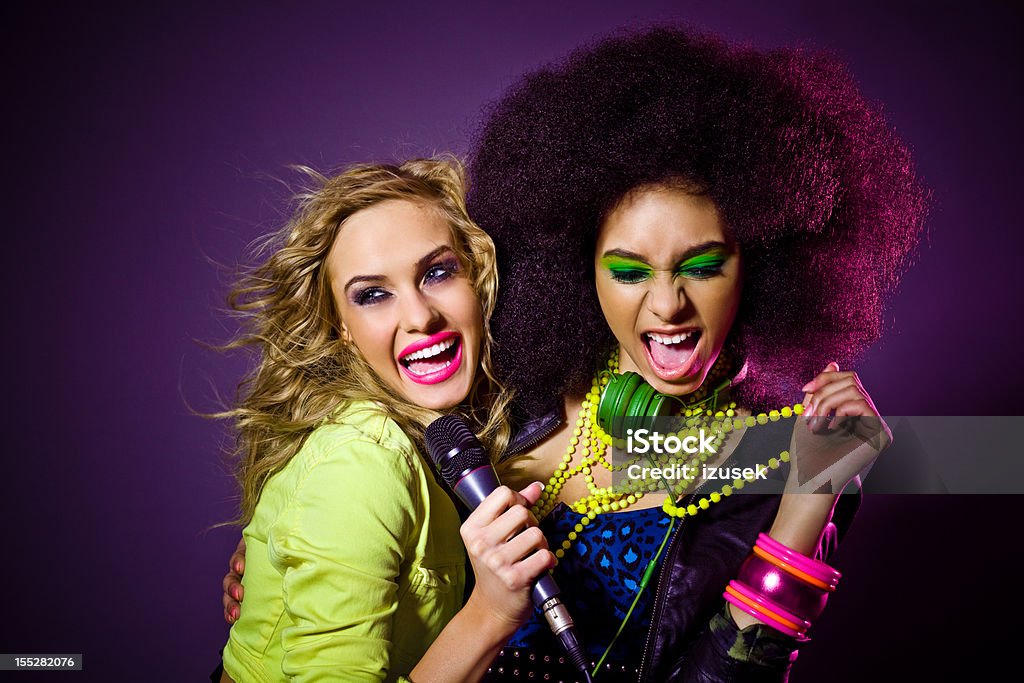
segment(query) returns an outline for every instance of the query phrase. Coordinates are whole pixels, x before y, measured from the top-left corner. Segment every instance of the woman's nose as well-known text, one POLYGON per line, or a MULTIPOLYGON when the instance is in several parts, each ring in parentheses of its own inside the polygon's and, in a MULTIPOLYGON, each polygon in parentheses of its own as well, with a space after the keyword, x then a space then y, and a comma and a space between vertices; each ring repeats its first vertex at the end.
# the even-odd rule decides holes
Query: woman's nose
POLYGON ((670 277, 656 277, 651 283, 646 299, 648 309, 660 319, 666 322, 673 322, 686 306, 686 298, 683 289, 670 277))
POLYGON ((402 298, 402 325, 404 330, 410 332, 430 332, 440 318, 440 314, 428 297, 424 296, 422 292, 417 291, 402 298))

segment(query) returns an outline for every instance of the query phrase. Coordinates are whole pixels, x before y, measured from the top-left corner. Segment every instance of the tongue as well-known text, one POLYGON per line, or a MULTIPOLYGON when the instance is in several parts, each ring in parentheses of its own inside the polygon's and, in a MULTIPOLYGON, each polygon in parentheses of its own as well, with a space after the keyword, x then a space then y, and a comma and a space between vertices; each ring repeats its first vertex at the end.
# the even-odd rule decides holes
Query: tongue
POLYGON ((420 375, 427 375, 431 373, 436 372, 444 368, 448 360, 445 353, 441 355, 427 360, 419 360, 408 362, 408 368, 413 374, 420 375))
POLYGON ((682 366, 691 356, 695 347, 696 335, 692 335, 685 340, 679 343, 666 345, 649 338, 649 346, 652 358, 661 367, 667 369, 674 369, 682 366))

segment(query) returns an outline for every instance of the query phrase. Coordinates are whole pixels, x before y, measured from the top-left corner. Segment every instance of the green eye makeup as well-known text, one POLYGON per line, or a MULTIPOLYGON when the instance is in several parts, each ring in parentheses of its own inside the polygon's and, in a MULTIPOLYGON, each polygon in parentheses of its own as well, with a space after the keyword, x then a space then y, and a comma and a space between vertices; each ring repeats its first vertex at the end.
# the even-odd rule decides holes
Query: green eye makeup
MULTIPOLYGON (((680 263, 674 272, 674 276, 680 276, 692 279, 708 279, 720 273, 724 264, 728 258, 728 253, 722 248, 712 248, 707 251, 691 256, 680 263)), ((645 262, 616 254, 609 254, 602 257, 600 261, 601 267, 608 271, 614 281, 630 284, 642 282, 651 279, 656 270, 645 262)))
POLYGON ((643 262, 617 255, 606 255, 601 258, 601 266, 608 271, 613 279, 618 282, 629 283, 638 283, 651 278, 654 273, 653 268, 643 262))
POLYGON ((676 270, 676 274, 686 277, 698 279, 706 279, 720 273, 723 265, 727 259, 727 255, 723 250, 714 249, 707 252, 695 255, 682 262, 676 270))

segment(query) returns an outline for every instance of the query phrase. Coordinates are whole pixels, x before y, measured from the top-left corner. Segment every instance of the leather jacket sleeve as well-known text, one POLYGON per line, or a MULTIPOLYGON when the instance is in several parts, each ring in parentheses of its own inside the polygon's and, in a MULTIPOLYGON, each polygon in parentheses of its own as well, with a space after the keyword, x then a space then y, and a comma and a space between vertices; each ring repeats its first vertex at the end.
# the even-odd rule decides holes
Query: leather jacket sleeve
POLYGON ((740 681, 747 683, 774 683, 787 680, 790 666, 796 654, 794 640, 762 625, 752 625, 740 631, 727 609, 723 609, 712 618, 705 634, 698 640, 684 658, 676 662, 669 680, 680 683, 728 683, 740 681))

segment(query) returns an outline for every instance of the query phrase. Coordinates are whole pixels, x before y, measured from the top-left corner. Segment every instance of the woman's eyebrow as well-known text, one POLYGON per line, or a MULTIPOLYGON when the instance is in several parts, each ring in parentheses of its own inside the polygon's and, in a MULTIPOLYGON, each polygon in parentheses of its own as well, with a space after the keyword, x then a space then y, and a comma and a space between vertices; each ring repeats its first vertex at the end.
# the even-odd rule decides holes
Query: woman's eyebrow
POLYGON ((630 260, 637 261, 641 263, 649 265, 646 259, 639 254, 623 249, 616 248, 605 252, 602 256, 602 259, 613 257, 617 257, 630 260))
POLYGON ((352 277, 345 285, 344 290, 347 292, 349 288, 358 283, 367 281, 374 282, 378 282, 386 279, 384 275, 377 275, 372 274, 368 275, 360 275, 352 277))
POLYGON ((424 270, 435 258, 446 252, 450 252, 455 253, 451 246, 447 245, 441 245, 430 252, 418 260, 417 265, 417 270, 420 271, 424 270))
POLYGON ((687 250, 679 259, 680 264, 696 256, 712 251, 724 251, 728 249, 728 245, 720 241, 708 241, 695 246, 687 250))
MULTIPOLYGON (((712 240, 694 246, 688 249, 682 254, 678 260, 680 264, 693 257, 714 250, 728 250, 728 245, 722 241, 712 240)), ((646 265, 650 265, 645 257, 637 253, 624 249, 617 248, 605 252, 601 258, 616 257, 637 261, 646 265)))

